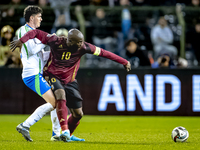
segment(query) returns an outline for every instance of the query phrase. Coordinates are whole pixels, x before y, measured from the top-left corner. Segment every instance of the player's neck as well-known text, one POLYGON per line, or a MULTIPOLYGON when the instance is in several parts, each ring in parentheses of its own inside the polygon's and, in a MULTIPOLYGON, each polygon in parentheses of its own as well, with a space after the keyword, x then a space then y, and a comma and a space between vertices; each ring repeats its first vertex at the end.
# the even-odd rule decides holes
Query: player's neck
POLYGON ((34 29, 36 29, 34 24, 30 22, 25 24, 27 24, 27 25, 34 29))

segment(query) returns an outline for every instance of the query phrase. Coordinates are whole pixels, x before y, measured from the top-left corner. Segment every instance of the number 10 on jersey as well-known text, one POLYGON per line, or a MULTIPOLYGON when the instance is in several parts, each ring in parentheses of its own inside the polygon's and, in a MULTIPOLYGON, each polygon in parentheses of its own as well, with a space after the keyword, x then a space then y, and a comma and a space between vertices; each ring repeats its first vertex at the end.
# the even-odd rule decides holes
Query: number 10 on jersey
POLYGON ((64 60, 69 60, 71 55, 71 52, 66 52, 68 53, 63 52, 61 60, 66 59, 64 60))

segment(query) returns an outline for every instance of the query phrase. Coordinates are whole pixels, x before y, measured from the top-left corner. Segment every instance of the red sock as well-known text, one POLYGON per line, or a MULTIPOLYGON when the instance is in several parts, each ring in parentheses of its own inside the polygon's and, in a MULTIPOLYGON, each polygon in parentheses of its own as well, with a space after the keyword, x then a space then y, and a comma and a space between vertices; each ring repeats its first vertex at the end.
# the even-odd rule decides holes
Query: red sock
POLYGON ((72 134, 78 125, 79 125, 80 121, 79 120, 83 117, 78 118, 74 118, 71 114, 68 119, 68 124, 70 132, 70 135, 72 135, 72 134))
POLYGON ((68 122, 67 118, 68 112, 66 105, 66 100, 62 99, 58 99, 60 100, 57 100, 57 104, 56 108, 57 114, 60 124, 62 131, 67 130, 68 128, 68 122))

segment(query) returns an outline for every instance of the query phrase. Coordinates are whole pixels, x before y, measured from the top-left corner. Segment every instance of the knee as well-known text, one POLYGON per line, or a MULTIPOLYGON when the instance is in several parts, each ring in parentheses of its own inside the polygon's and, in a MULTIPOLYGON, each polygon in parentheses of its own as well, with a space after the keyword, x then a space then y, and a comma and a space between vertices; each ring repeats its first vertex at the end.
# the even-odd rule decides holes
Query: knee
POLYGON ((75 112, 72 114, 74 118, 82 118, 83 116, 83 111, 77 111, 79 112, 75 112))
POLYGON ((53 108, 52 110, 54 110, 56 107, 56 102, 55 102, 51 103, 51 104, 53 108))
POLYGON ((57 100, 62 99, 66 99, 65 93, 64 89, 59 89, 54 92, 56 99, 57 100))

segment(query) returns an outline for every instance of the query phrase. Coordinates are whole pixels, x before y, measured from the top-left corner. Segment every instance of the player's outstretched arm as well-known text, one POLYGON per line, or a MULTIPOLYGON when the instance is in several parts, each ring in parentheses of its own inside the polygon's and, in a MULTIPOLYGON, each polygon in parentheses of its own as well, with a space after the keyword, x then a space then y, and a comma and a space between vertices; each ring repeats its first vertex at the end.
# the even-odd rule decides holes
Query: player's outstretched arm
POLYGON ((47 44, 47 42, 52 35, 51 35, 46 32, 42 31, 38 29, 34 29, 36 30, 31 30, 29 31, 23 36, 19 39, 22 43, 24 43, 28 41, 30 39, 38 38, 43 44, 47 44))
POLYGON ((114 61, 123 65, 127 72, 129 72, 131 70, 131 66, 130 62, 123 58, 113 53, 103 49, 92 44, 86 42, 84 43, 90 47, 86 50, 86 53, 92 54, 98 56, 106 58, 114 61))
POLYGON ((95 55, 96 49, 98 51, 98 55, 96 56, 99 56, 107 58, 121 64, 123 64, 123 65, 128 73, 131 69, 131 65, 130 62, 123 58, 111 52, 105 50, 101 48, 96 48, 94 53, 95 55))
POLYGON ((55 38, 53 40, 55 41, 57 37, 58 36, 53 36, 56 34, 53 34, 51 35, 46 32, 36 29, 34 30, 32 30, 28 32, 18 40, 15 40, 11 42, 10 46, 10 50, 12 50, 12 53, 17 47, 21 47, 23 43, 27 42, 29 39, 38 38, 43 44, 47 44, 48 45, 47 43, 50 38, 53 37, 55 38))
POLYGON ((13 52, 17 47, 20 47, 21 49, 22 43, 20 40, 15 40, 11 42, 9 46, 10 46, 10 50, 13 52))

